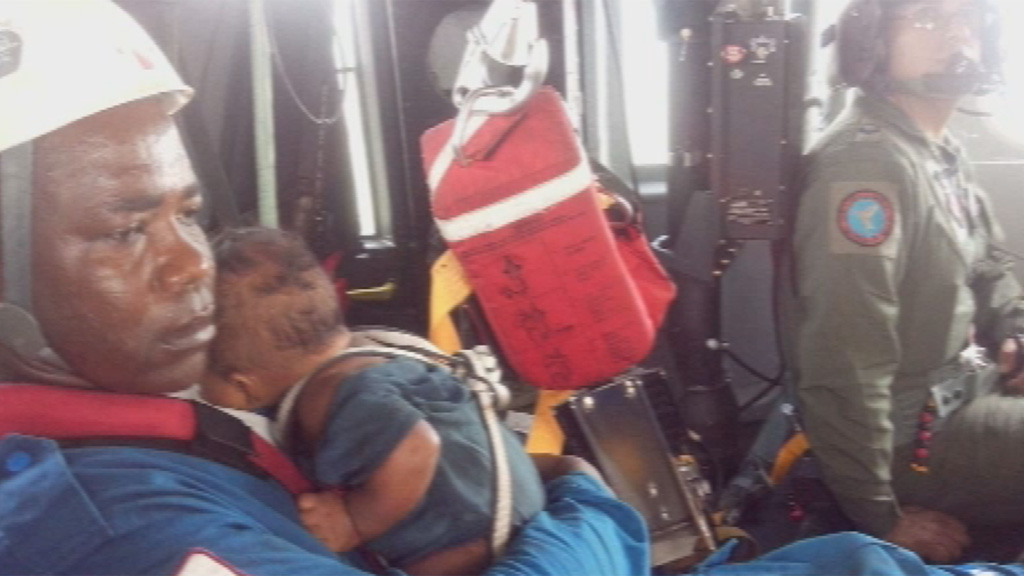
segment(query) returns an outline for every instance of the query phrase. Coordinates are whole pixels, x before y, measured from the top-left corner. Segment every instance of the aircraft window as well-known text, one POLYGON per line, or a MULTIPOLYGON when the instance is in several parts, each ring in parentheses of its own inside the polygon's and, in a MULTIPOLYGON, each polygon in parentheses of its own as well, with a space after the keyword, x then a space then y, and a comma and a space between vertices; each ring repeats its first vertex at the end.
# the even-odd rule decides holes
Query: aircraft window
POLYGON ((622 34, 621 49, 626 112, 633 163, 639 166, 667 164, 669 147, 668 121, 668 63, 666 43, 660 37, 657 26, 654 2, 649 1, 626 1, 618 3, 622 34))
POLYGON ((371 51, 367 44, 370 40, 366 34, 359 32, 367 29, 365 9, 362 2, 354 0, 334 0, 335 38, 334 57, 338 74, 338 82, 344 95, 342 107, 346 140, 352 174, 351 187, 355 195, 360 237, 382 239, 391 236, 388 199, 373 190, 387 190, 386 175, 383 165, 384 156, 380 136, 378 110, 366 103, 376 101, 376 87, 373 80, 371 51))
POLYGON ((1018 145, 1024 146, 1024 109, 1021 105, 1024 100, 1024 36, 1018 32, 1024 24, 1024 4, 1019 0, 998 0, 1002 20, 1004 51, 1003 71, 1006 82, 1005 90, 995 98, 992 106, 994 114, 991 126, 1018 145))

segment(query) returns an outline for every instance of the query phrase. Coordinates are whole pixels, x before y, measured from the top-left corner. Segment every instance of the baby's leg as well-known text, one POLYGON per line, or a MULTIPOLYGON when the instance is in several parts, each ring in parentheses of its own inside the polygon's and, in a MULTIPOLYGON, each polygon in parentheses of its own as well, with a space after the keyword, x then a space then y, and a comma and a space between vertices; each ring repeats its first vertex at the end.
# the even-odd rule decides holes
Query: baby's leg
POLYGON ((337 553, 346 552, 360 545, 361 539, 351 520, 341 494, 334 491, 302 494, 297 498, 297 505, 300 519, 304 527, 308 530, 329 549, 337 553))
POLYGON ((400 568, 412 576, 470 576, 482 574, 489 566, 491 562, 489 541, 483 537, 463 544, 442 549, 400 568))

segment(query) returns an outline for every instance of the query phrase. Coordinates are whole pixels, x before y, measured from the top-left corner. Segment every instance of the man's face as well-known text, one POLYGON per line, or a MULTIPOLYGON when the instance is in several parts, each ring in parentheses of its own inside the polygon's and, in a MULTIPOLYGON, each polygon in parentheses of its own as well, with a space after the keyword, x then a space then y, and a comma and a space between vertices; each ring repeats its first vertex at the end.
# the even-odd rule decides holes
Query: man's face
POLYGON ((155 99, 123 105, 75 123, 36 141, 36 192, 33 211, 34 303, 36 316, 49 343, 77 374, 101 388, 127 392, 161 393, 180 390, 197 381, 205 368, 207 347, 213 336, 212 260, 205 236, 196 220, 201 204, 195 178, 176 128, 155 99))
POLYGON ((955 54, 960 53, 977 62, 981 56, 979 40, 985 16, 981 4, 976 0, 927 0, 915 2, 910 2, 897 8, 893 18, 889 39, 889 76, 896 80, 915 80, 930 74, 939 74, 945 72, 955 54))

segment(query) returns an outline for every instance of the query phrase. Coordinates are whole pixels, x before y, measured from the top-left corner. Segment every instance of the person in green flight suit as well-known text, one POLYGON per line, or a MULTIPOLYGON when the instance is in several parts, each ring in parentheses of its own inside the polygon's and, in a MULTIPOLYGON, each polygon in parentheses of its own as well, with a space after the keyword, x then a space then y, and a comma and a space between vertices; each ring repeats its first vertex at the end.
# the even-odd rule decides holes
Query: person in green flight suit
POLYGON ((953 562, 969 543, 966 526, 1024 522, 1024 399, 1013 395, 1021 387, 1019 335, 1024 331, 1024 307, 1020 287, 997 245, 1001 236, 988 198, 976 185, 965 154, 946 128, 963 97, 986 90, 998 75, 997 20, 990 4, 979 0, 853 0, 836 25, 838 75, 854 91, 848 106, 813 146, 806 159, 792 242, 794 291, 786 307, 789 351, 802 418, 825 482, 858 529, 913 550, 929 561, 953 562))

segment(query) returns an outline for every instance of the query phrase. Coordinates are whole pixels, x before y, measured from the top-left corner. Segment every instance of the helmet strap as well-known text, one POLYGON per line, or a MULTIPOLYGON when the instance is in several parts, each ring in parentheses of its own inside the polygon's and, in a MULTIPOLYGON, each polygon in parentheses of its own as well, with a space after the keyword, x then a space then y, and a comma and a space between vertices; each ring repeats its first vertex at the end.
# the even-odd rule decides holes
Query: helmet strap
POLYGON ((2 227, 2 265, 4 297, 0 305, 0 344, 15 352, 23 358, 30 359, 43 357, 48 349, 37 322, 32 315, 32 282, 31 247, 33 153, 32 142, 30 141, 7 150, 0 154, 0 223, 2 227))
POLYGON ((3 273, 4 301, 18 306, 31 313, 32 308, 31 244, 33 151, 31 141, 14 147, 0 154, 0 216, 2 220, 2 263, 3 273))

